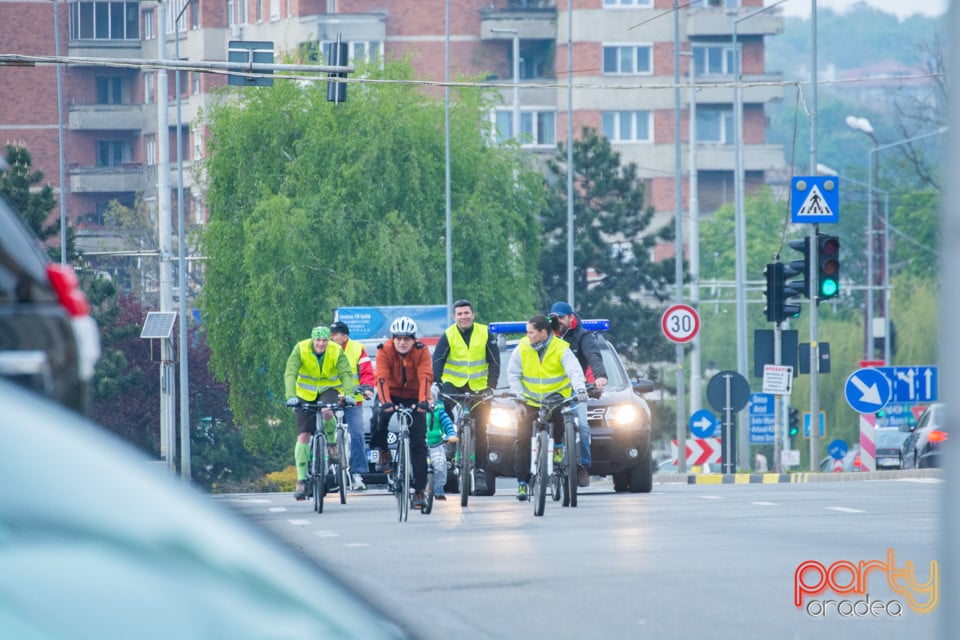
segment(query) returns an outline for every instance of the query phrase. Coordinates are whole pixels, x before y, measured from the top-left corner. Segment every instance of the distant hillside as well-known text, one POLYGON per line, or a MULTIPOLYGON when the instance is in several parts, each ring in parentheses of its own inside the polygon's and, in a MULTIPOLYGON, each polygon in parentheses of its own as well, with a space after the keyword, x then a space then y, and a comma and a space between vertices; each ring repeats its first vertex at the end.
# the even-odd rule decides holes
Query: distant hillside
MULTIPOLYGON (((840 14, 828 9, 819 9, 817 22, 818 34, 818 67, 822 70, 832 65, 839 70, 870 66, 882 61, 894 61, 908 67, 923 66, 922 44, 931 42, 936 31, 946 27, 946 18, 929 18, 915 15, 901 23, 894 14, 887 13, 859 3, 846 13, 840 14)), ((805 79, 811 62, 811 23, 809 19, 786 17, 784 34, 766 39, 766 68, 772 72, 782 72, 785 80, 805 79)))

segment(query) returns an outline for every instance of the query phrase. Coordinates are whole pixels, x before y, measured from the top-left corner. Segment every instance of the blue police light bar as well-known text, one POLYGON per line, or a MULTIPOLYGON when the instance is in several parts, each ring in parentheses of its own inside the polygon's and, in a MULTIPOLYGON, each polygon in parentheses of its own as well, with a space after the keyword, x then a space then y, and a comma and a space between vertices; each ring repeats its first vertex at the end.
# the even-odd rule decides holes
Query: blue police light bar
MULTIPOLYGON (((505 322, 494 322, 489 324, 489 332, 496 334, 521 333, 526 333, 526 321, 509 321, 505 322)), ((609 331, 611 322, 607 319, 588 319, 586 320, 581 320, 581 324, 587 331, 609 331)))

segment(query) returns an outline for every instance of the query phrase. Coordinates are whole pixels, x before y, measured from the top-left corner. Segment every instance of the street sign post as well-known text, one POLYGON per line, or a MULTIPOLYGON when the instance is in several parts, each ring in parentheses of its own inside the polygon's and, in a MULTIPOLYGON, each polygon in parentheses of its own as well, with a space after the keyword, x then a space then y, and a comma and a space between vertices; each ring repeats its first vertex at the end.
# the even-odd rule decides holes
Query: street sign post
MULTIPOLYGON (((811 432, 811 423, 812 421, 810 412, 803 412, 804 436, 806 438, 810 438, 811 432)), ((819 437, 825 437, 825 411, 819 411, 819 437)))
POLYGON ((688 305, 682 304, 677 304, 668 308, 664 313, 661 319, 661 325, 664 335, 670 340, 676 343, 684 343, 693 339, 699 331, 700 321, 697 311, 688 305))
POLYGON ((791 208, 792 214, 792 222, 814 224, 839 222, 839 179, 835 176, 801 176, 792 178, 791 208))
POLYGON ((894 367, 877 367, 877 370, 884 374, 891 383, 891 403, 929 403, 938 401, 938 368, 934 366, 898 366, 894 367))
POLYGON ((707 386, 707 399, 711 406, 722 415, 722 441, 723 445, 722 466, 724 473, 736 473, 736 423, 735 414, 744 408, 749 401, 750 389, 748 381, 736 371, 721 371, 712 377, 707 386))
POLYGON ((716 428, 718 423, 713 413, 705 409, 701 409, 693 414, 690 419, 690 433, 696 438, 708 438, 712 436, 716 428))
POLYGON ((773 394, 765 393, 751 393, 749 405, 749 437, 751 445, 775 444, 775 399, 773 394))

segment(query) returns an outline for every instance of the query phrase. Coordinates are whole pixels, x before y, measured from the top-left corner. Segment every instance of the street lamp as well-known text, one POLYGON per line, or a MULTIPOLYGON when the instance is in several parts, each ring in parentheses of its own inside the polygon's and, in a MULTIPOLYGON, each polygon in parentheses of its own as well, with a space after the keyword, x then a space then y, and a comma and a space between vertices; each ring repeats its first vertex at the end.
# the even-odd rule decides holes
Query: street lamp
MULTIPOLYGON (((851 115, 846 118, 847 126, 866 135, 872 140, 874 147, 868 154, 868 205, 866 231, 867 237, 866 247, 867 257, 867 301, 865 307, 865 339, 864 356, 865 360, 874 360, 873 334, 874 280, 873 258, 876 248, 875 244, 874 211, 875 206, 873 189, 876 182, 878 169, 874 162, 874 155, 879 146, 879 142, 874 133, 874 129, 868 119, 851 115)), ((889 361, 884 363, 889 365, 889 361)))
POLYGON ((492 33, 513 34, 513 80, 514 84, 513 89, 513 137, 520 141, 520 136, 521 121, 520 114, 519 85, 520 61, 519 32, 517 29, 499 28, 490 28, 492 33))
MULTIPOLYGON (((699 240, 699 214, 696 117, 697 112, 696 89, 695 53, 691 50, 690 52, 680 52, 680 56, 690 56, 689 74, 690 82, 689 119, 689 199, 688 214, 689 238, 689 267, 691 284, 690 295, 691 307, 698 308, 700 295, 699 240)), ((700 409, 702 383, 700 338, 699 333, 691 341, 691 365, 690 412, 691 416, 700 409)))

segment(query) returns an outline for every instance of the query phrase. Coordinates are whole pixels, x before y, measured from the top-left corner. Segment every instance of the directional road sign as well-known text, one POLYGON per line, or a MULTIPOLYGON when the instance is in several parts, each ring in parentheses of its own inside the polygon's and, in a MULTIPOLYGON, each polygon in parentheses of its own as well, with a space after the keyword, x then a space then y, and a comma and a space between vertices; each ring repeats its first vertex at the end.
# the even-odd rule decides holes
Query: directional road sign
POLYGON ((891 381, 891 403, 923 403, 936 402, 938 398, 938 369, 934 366, 897 366, 895 367, 881 367, 877 368, 891 381))
POLYGON ((835 176, 808 176, 806 177, 793 177, 792 182, 791 205, 793 223, 839 223, 839 179, 835 176))
POLYGON ((693 414, 690 419, 690 431, 693 436, 697 438, 708 438, 712 436, 718 424, 717 420, 713 413, 705 409, 701 409, 693 414))
POLYGON ((749 435, 750 445, 775 444, 775 399, 773 394, 765 393, 751 393, 749 404, 749 435))
POLYGON ((712 377, 708 383, 706 392, 709 404, 719 413, 728 409, 727 402, 727 384, 730 388, 730 404, 729 409, 734 412, 738 412, 746 406, 749 400, 750 388, 748 381, 736 371, 725 370, 719 372, 712 377))
POLYGON ((891 400, 891 382, 880 370, 872 368, 864 368, 851 373, 845 384, 845 396, 849 405, 858 413, 874 413, 880 410, 891 400))
MULTIPOLYGON (((806 439, 811 437, 811 412, 803 412, 804 436, 806 439)), ((819 411, 819 437, 825 437, 825 411, 819 411)))
POLYGON ((829 445, 828 450, 831 458, 838 460, 842 460, 846 455, 848 451, 848 446, 846 442, 839 439, 834 439, 829 445))

